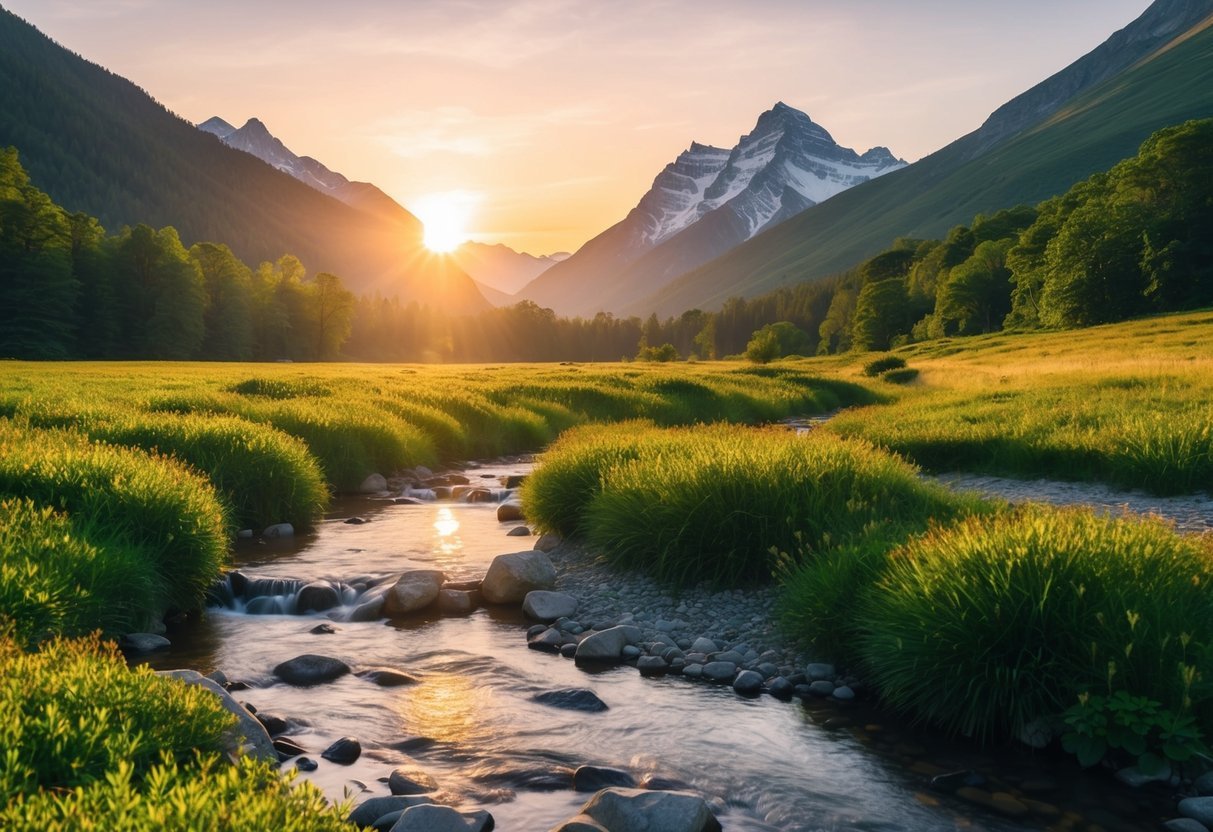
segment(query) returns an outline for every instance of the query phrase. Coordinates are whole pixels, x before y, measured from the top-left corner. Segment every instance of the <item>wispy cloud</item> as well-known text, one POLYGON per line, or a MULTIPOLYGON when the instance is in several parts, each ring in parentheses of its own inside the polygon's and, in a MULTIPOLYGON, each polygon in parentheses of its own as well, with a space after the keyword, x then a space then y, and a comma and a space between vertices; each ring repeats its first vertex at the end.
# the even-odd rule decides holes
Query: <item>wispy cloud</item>
POLYGON ((522 114, 500 115, 481 115, 466 107, 447 106, 425 111, 416 111, 379 121, 373 126, 370 137, 389 148, 399 157, 416 158, 440 154, 467 156, 494 156, 524 145, 547 128, 576 124, 591 125, 603 123, 595 107, 586 105, 577 107, 522 114))

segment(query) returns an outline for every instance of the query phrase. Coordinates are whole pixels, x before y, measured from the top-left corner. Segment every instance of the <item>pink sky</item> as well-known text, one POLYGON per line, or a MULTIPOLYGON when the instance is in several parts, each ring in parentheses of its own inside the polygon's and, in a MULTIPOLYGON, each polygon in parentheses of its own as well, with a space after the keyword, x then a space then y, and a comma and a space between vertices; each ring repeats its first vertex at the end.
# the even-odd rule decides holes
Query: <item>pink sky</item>
POLYGON ((1020 0, 1014 3, 939 0, 752 0, 748 2, 574 2, 570 0, 485 0, 193 2, 186 0, 2 0, 5 6, 69 48, 135 82, 173 111, 196 123, 216 114, 237 125, 256 115, 291 148, 355 179, 374 182, 407 207, 436 194, 457 194, 472 208, 469 229, 475 238, 537 253, 573 249, 625 215, 663 167, 693 140, 729 147, 778 99, 805 111, 841 144, 862 151, 879 144, 911 162, 976 128, 993 109, 1090 50, 1145 10, 1148 0, 1020 0))

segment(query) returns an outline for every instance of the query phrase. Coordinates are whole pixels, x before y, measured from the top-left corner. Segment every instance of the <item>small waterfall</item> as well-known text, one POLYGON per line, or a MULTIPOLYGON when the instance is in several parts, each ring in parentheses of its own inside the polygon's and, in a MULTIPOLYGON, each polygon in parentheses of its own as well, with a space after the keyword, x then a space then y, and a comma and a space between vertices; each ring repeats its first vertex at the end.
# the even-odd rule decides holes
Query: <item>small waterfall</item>
POLYGON ((379 588, 394 576, 374 577, 360 577, 350 582, 326 580, 307 581, 299 579, 249 576, 238 570, 230 573, 211 587, 207 598, 208 606, 227 609, 251 615, 303 615, 356 606, 370 591, 383 592, 379 588))

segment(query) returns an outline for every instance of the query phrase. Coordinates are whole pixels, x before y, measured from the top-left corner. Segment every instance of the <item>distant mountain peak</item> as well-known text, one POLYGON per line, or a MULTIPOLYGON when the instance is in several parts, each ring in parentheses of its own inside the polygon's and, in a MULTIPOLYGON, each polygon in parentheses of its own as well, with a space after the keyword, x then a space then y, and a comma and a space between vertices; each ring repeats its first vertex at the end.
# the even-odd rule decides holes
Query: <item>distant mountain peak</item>
POLYGON ((218 116, 214 116, 198 125, 199 129, 217 136, 221 139, 223 139, 235 132, 237 128, 218 116))

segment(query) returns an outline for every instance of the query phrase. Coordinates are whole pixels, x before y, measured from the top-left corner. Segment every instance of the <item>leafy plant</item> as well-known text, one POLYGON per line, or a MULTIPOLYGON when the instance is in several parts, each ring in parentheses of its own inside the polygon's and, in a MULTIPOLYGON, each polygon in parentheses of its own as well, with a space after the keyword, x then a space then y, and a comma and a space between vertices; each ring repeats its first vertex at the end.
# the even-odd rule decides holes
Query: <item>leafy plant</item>
POLYGON ((1142 773, 1151 776, 1165 772, 1169 764, 1183 764, 1198 754, 1208 754, 1202 732, 1192 714, 1180 714, 1163 707, 1161 703, 1144 696, 1135 696, 1122 689, 1107 696, 1080 694, 1077 703, 1066 709, 1062 717, 1068 729, 1061 737, 1063 748, 1076 756, 1080 764, 1086 767, 1096 765, 1111 753, 1122 752, 1131 759, 1142 773))

